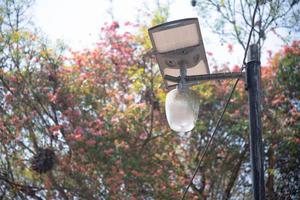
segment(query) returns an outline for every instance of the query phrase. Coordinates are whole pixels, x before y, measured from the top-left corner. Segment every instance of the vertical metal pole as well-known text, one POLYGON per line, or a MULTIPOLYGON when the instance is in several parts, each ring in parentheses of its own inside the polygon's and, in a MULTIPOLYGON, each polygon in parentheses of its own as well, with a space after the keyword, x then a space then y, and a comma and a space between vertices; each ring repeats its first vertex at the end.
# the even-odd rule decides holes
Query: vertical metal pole
POLYGON ((252 44, 249 49, 248 60, 246 73, 248 94, 249 106, 249 113, 250 135, 250 153, 252 169, 252 185, 254 200, 264 200, 265 198, 264 170, 264 161, 262 139, 261 113, 261 87, 260 83, 261 79, 260 74, 260 62, 258 46, 256 44, 252 44))

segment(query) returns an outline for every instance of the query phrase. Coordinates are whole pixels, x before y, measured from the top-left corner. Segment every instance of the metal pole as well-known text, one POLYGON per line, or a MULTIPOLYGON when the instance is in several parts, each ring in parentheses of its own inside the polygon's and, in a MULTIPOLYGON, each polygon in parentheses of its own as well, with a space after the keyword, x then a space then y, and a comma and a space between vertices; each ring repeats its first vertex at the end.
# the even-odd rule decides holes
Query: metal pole
POLYGON ((264 161, 262 139, 261 113, 261 87, 260 83, 261 79, 260 74, 260 63, 258 45, 254 44, 249 47, 248 62, 246 68, 246 73, 247 85, 246 87, 248 91, 249 109, 250 139, 250 154, 252 169, 252 185, 254 200, 264 200, 265 198, 264 170, 264 161))

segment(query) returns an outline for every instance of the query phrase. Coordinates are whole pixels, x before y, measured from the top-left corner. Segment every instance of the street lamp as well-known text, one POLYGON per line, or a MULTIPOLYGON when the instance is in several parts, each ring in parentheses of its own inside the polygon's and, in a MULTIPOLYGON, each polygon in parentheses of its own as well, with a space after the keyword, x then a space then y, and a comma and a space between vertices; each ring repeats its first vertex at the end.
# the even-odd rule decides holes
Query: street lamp
POLYGON ((166 115, 170 128, 178 132, 186 132, 192 130, 198 117, 199 107, 199 103, 197 95, 188 87, 195 84, 199 84, 200 81, 211 80, 239 78, 246 78, 246 87, 248 91, 249 103, 250 147, 250 153, 252 169, 253 190, 254 200, 261 200, 265 198, 264 183, 263 154, 261 130, 260 86, 260 65, 257 45, 251 45, 249 53, 248 62, 246 66, 246 77, 244 72, 222 73, 210 74, 208 66, 200 28, 197 18, 189 18, 169 22, 152 27, 148 30, 153 48, 153 53, 155 56, 166 85, 167 89, 172 91, 167 94, 166 103, 166 115))
POLYGON ((153 45, 153 50, 160 68, 160 70, 165 79, 164 79, 168 89, 173 89, 167 94, 166 103, 166 114, 169 125, 171 129, 177 132, 186 132, 192 130, 198 117, 199 103, 196 93, 188 89, 188 83, 184 80, 191 76, 205 74, 209 74, 209 70, 199 25, 197 18, 189 18, 170 22, 153 27, 149 29, 150 38, 153 45), (176 80, 171 80, 178 77, 182 78, 179 85, 176 80))
POLYGON ((171 129, 177 132, 186 132, 192 130, 198 117, 199 107, 199 103, 197 95, 194 91, 190 90, 189 86, 197 84, 202 80, 215 79, 222 79, 242 76, 242 73, 210 74, 203 42, 199 25, 197 18, 188 18, 169 22, 150 28, 149 31, 150 38, 153 45, 153 51, 156 58, 167 87, 171 91, 167 94, 166 103, 166 114, 169 125, 171 129))

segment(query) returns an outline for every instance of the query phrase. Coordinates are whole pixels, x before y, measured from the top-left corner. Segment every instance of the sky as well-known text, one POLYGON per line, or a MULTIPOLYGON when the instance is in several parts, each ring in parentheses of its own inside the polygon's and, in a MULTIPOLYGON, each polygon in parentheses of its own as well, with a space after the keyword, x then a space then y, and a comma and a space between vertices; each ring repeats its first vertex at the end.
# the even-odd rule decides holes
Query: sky
MULTIPOLYGON (((52 41, 61 40, 71 48, 77 50, 81 50, 85 48, 92 48, 99 38, 100 27, 106 22, 113 21, 109 12, 113 7, 113 16, 115 21, 124 22, 128 21, 135 22, 143 16, 144 11, 148 10, 151 18, 151 13, 156 7, 156 0, 36 0, 32 12, 32 18, 35 25, 52 41)), ((233 53, 228 53, 227 44, 220 45, 218 36, 211 33, 211 31, 203 25, 200 25, 206 51, 213 53, 214 60, 219 64, 230 62, 232 65, 241 63, 243 55, 243 50, 237 46, 239 45, 234 46, 233 53)), ((170 16, 169 20, 173 20, 191 17, 197 17, 196 11, 193 8, 189 0, 160 0, 162 5, 167 1, 172 2, 170 8, 170 16)), ((278 38, 274 37, 269 44, 264 45, 273 50, 280 48, 281 42, 278 38)), ((208 57, 208 60, 212 62, 212 58, 208 57)), ((263 58, 262 62, 266 62, 266 58, 263 58)))
MULTIPOLYGON (((108 12, 111 7, 110 0, 36 0, 33 11, 33 19, 36 25, 40 27, 51 39, 62 39, 71 46, 77 49, 88 47, 96 41, 97 41, 100 28, 104 23, 112 20, 108 12)), ((150 10, 150 11, 155 9, 156 1, 152 0, 113 0, 114 20, 122 22, 128 21, 133 22, 137 21, 143 11, 150 10)), ((197 15, 193 11, 189 1, 187 0, 173 0, 171 8, 171 12, 170 20, 188 17, 196 17, 197 15)))

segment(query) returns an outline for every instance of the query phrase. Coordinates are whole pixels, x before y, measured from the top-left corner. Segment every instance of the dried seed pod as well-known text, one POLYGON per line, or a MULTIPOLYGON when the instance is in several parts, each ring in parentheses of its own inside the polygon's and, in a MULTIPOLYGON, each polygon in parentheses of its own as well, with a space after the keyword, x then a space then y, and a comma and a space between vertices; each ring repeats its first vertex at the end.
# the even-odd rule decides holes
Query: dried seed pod
POLYGON ((197 2, 196 0, 192 0, 191 3, 193 7, 195 7, 197 2))
POLYGON ((53 150, 48 148, 44 148, 46 149, 39 149, 39 150, 36 155, 32 158, 31 165, 32 170, 33 170, 39 173, 45 173, 53 169, 55 162, 55 154, 53 150))

